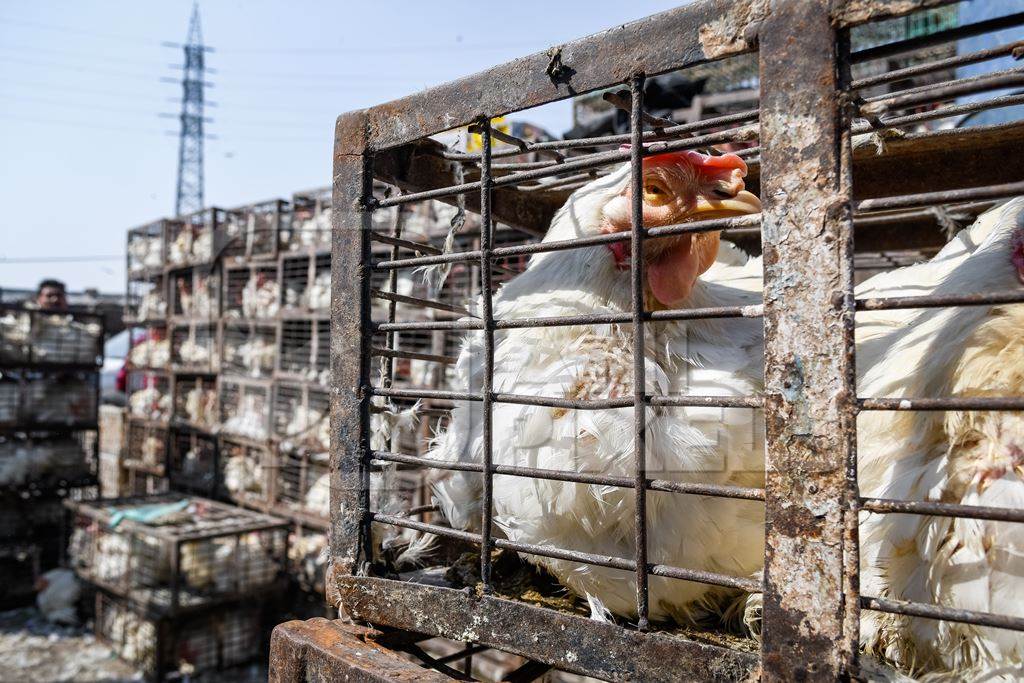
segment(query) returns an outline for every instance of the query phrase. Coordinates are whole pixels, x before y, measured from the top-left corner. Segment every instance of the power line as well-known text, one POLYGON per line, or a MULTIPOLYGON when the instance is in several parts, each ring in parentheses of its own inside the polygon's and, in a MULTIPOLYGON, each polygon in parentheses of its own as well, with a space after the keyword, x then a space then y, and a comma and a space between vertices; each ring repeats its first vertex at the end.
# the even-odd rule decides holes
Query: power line
POLYGON ((125 260, 126 255, 89 255, 85 256, 57 256, 35 257, 4 257, 0 256, 0 263, 21 263, 25 264, 34 263, 87 262, 97 262, 102 261, 125 260))
POLYGON ((140 44, 151 45, 157 45, 158 41, 152 41, 141 39, 136 35, 114 34, 64 26, 36 22, 18 21, 14 21, 7 19, 0 19, 0 24, 4 24, 46 30, 90 36, 106 39, 112 39, 140 44))
POLYGON ((32 60, 28 60, 4 56, 0 56, 0 61, 4 61, 31 66, 41 66, 51 68, 75 71, 85 73, 95 73, 105 75, 110 75, 148 80, 156 80, 153 74, 149 74, 137 72, 130 72, 93 67, 69 65, 58 62, 45 62, 32 60))
POLYGON ((34 45, 22 45, 4 44, 0 46, 0 50, 13 51, 24 54, 33 52, 63 56, 80 57, 86 57, 101 61, 127 64, 135 66, 150 66, 162 68, 167 65, 162 62, 141 61, 137 59, 110 56, 89 52, 48 48, 41 47, 34 45))

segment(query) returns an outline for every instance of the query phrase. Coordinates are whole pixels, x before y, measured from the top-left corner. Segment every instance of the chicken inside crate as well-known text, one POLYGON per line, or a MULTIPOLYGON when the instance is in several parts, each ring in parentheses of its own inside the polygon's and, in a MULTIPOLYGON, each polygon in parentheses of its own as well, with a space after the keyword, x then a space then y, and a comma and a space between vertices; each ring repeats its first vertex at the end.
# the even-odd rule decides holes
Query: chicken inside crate
POLYGON ((287 524, 281 520, 253 511, 179 493, 68 504, 75 516, 69 551, 72 566, 83 579, 136 603, 167 614, 243 598, 258 598, 263 593, 271 594, 280 587, 287 563, 287 524))
POLYGON ((229 670, 252 661, 263 651, 264 636, 262 622, 264 612, 256 605, 238 605, 222 611, 209 611, 173 619, 159 616, 133 605, 128 601, 100 591, 96 597, 96 636, 113 649, 117 656, 140 669, 146 677, 158 680, 183 678, 205 680, 218 671, 230 676, 229 670))
POLYGON ((241 260, 250 259, 270 259, 276 257, 280 232, 288 231, 291 215, 288 202, 284 200, 271 200, 227 211, 223 228, 223 249, 221 254, 224 258, 241 260))
POLYGON ((168 442, 168 429, 166 425, 135 418, 129 418, 127 427, 126 444, 126 450, 123 460, 124 467, 139 470, 162 476, 165 472, 168 442))
POLYGON ((170 357, 170 348, 171 342, 169 338, 166 325, 160 324, 129 328, 129 347, 127 359, 128 365, 134 369, 150 369, 163 370, 167 369, 170 357))
POLYGON ((129 230, 127 241, 127 271, 129 278, 135 278, 144 277, 161 271, 166 262, 165 242, 167 233, 172 230, 180 230, 180 224, 174 221, 160 220, 152 223, 129 230))
POLYGON ((89 480, 95 473, 96 464, 93 450, 87 446, 82 435, 77 433, 21 433, 0 435, 0 490, 19 491, 27 495, 31 492, 78 484, 89 480))
POLYGON ((279 326, 277 364, 277 375, 295 380, 301 380, 326 384, 330 376, 330 321, 324 318, 286 319, 280 321, 279 326))
POLYGON ((0 373, 0 428, 28 430, 37 429, 66 429, 95 427, 98 419, 98 374, 92 371, 74 370, 59 371, 55 370, 8 370, 0 373))
POLYGON ((280 307, 280 284, 278 280, 278 270, 276 264, 225 267, 224 308, 225 318, 240 319, 272 319, 276 317, 280 307))
POLYGON ((141 324, 164 321, 168 315, 166 281, 163 272, 145 276, 129 277, 127 284, 124 319, 127 324, 141 324))
POLYGON ((217 385, 215 377, 208 374, 185 374, 177 373, 172 380, 173 408, 172 424, 211 432, 215 430, 220 420, 217 385))
POLYGON ((329 418, 329 395, 327 391, 307 384, 297 383, 275 382, 274 389, 273 426, 276 443, 275 457, 277 461, 272 473, 274 480, 274 507, 284 514, 298 512, 325 523, 329 517, 329 477, 328 473, 330 433, 329 418))
POLYGON ((218 448, 216 436, 200 433, 194 430, 176 428, 172 427, 170 435, 168 461, 168 477, 172 486, 177 490, 181 490, 200 495, 211 496, 215 495, 218 476, 218 448))
POLYGON ((103 325, 101 315, 80 312, 68 313, 57 313, 0 306, 0 364, 15 365, 51 365, 94 366, 102 361, 103 325))
POLYGON ((224 221, 224 210, 210 207, 185 217, 181 221, 170 224, 166 232, 167 245, 166 250, 167 263, 173 267, 209 264, 219 256, 218 249, 222 246, 216 242, 219 230, 224 221))
POLYGON ((271 414, 272 402, 271 390, 272 384, 270 380, 256 380, 222 376, 220 380, 219 393, 219 400, 221 419, 221 433, 257 440, 270 439, 272 418, 271 414))
POLYGON ((281 281, 282 295, 281 312, 285 315, 329 315, 331 278, 330 253, 314 253, 283 257, 281 263, 281 281))
POLYGON ((327 187, 309 192, 297 193, 292 198, 292 212, 289 224, 280 234, 280 248, 281 252, 330 250, 331 222, 331 188, 327 187))
POLYGON ((127 375, 126 383, 128 399, 128 416, 159 422, 167 422, 171 417, 173 404, 169 376, 162 372, 130 370, 127 375))
POLYGON ((222 360, 221 369, 225 374, 251 378, 270 378, 274 373, 277 356, 277 326, 273 323, 226 319, 222 323, 222 360))
POLYGON ((266 510, 271 504, 271 477, 274 473, 271 450, 268 442, 263 443, 221 434, 218 444, 218 495, 245 507, 266 510))
POLYGON ((213 373, 218 371, 220 366, 220 350, 217 325, 213 322, 190 322, 185 324, 175 324, 171 330, 170 348, 171 364, 176 371, 187 371, 213 373))
POLYGON ((327 535, 321 526, 312 527, 298 522, 292 529, 289 539, 289 573, 302 591, 325 596, 325 577, 328 558, 327 545, 327 535))
POLYGON ((220 271, 212 266, 200 266, 174 271, 170 275, 171 315, 173 319, 212 321, 220 315, 220 271))
POLYGON ((609 679, 742 678, 759 667, 779 681, 815 675, 831 679, 880 663, 908 674, 972 678, 1019 670, 1024 660, 1024 605, 1007 597, 1024 591, 1016 561, 1023 511, 1024 359, 1024 158, 1005 152, 1024 142, 1020 93, 999 93, 1020 71, 1011 61, 1017 37, 958 51, 957 40, 1024 23, 1021 15, 915 39, 904 19, 850 28, 879 10, 832 16, 823 2, 778 3, 746 29, 759 43, 724 40, 708 62, 718 3, 695 3, 388 105, 339 118, 335 174, 337 271, 334 340, 345 340, 334 384, 351 389, 334 418, 348 438, 331 444, 343 504, 332 509, 332 593, 353 618, 445 637, 472 630, 477 643, 524 652, 553 666, 609 679), (600 93, 609 113, 573 140, 518 141, 487 119, 568 94, 552 72, 600 93), (461 221, 440 251, 401 240, 401 214, 383 230, 370 213, 440 199, 478 215, 476 236, 461 221), (675 107, 655 108, 679 83, 659 74, 677 70, 696 92, 724 82, 757 94, 756 105, 679 123, 675 107), (383 437, 373 415, 399 413, 398 400, 425 402, 418 408, 453 406, 410 450, 383 437), (420 468, 437 511, 402 510, 377 488, 398 467, 420 468), (399 531, 439 540, 418 556, 420 571, 391 562, 382 548, 399 531), (464 336, 458 352, 402 348, 402 335, 429 330, 464 336), (398 302, 395 271, 427 275, 427 293, 398 302), (400 378, 402 360, 447 367, 430 385, 400 378), (366 196, 370 175, 403 188, 400 194, 366 196), (464 300, 439 296, 457 274, 464 300), (441 304, 467 309, 455 319, 435 315, 441 304), (881 26, 902 26, 899 38, 877 38, 881 26), (511 74, 523 90, 493 88, 511 74), (520 632, 488 624, 523 624, 520 632))

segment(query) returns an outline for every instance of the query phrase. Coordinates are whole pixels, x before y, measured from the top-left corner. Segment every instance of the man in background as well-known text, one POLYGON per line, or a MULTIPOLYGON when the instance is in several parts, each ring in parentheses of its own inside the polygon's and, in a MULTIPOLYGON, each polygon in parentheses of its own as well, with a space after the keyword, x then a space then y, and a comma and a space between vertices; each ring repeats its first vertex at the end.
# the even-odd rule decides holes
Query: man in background
POLYGON ((45 279, 38 284, 36 299, 36 306, 41 310, 60 312, 61 311, 66 311, 68 307, 65 284, 62 281, 54 279, 45 279))

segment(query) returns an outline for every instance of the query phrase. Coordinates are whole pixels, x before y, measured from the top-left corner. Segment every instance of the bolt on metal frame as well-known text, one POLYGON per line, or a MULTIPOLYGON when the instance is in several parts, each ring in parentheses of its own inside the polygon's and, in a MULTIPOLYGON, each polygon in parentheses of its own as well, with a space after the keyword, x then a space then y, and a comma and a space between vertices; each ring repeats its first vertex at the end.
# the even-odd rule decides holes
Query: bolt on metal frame
POLYGON ((831 679, 858 675, 859 615, 861 608, 1024 630, 1024 619, 859 595, 858 512, 863 510, 1024 521, 1024 511, 861 498, 857 487, 856 416, 861 410, 1023 410, 1024 398, 857 398, 855 374, 854 317, 857 310, 1023 303, 1024 292, 854 300, 854 214, 1001 198, 1024 192, 1023 182, 854 200, 854 134, 1017 103, 1002 97, 921 114, 888 117, 886 110, 999 87, 1008 75, 957 80, 858 102, 855 89, 1009 53, 1006 47, 854 82, 850 65, 1023 22, 1020 14, 851 53, 849 27, 948 3, 937 0, 854 2, 815 0, 706 0, 567 44, 392 103, 343 115, 337 121, 334 156, 331 364, 331 507, 329 597, 357 619, 499 647, 561 668, 600 677, 674 681, 681 673, 705 679, 742 678, 759 666, 766 680, 831 679), (633 193, 630 233, 507 247, 492 245, 495 219, 536 236, 536 211, 527 192, 532 181, 629 160, 634 186, 638 185, 643 156, 736 140, 737 129, 700 134, 713 126, 754 120, 758 147, 741 151, 746 158, 758 154, 763 214, 644 229, 640 193, 633 193), (495 330, 597 323, 632 325, 634 395, 597 401, 494 393, 492 385, 495 330), (636 556, 615 558, 494 538, 491 533, 493 479, 498 474, 634 488, 636 556), (765 489, 650 480, 644 467, 644 414, 648 406, 764 407, 766 426, 765 489), (645 392, 643 342, 645 322, 712 318, 763 317, 765 326, 765 396, 657 396, 645 392), (628 313, 508 320, 493 318, 492 269, 501 258, 631 240, 631 309, 628 313), (763 306, 644 311, 642 244, 648 238, 722 230, 759 230, 765 257, 763 306), (648 490, 765 501, 766 555, 762 581, 649 563, 644 499, 648 490), (635 409, 633 478, 494 464, 491 406, 502 402, 572 409, 635 409), (638 626, 634 631, 491 596, 491 549, 503 549, 636 572, 638 626), (650 574, 765 593, 761 656, 649 631, 647 582, 650 574), (698 123, 646 129, 642 103, 645 77, 759 49, 761 108, 698 123), (370 420, 374 397, 482 402, 484 454, 480 463, 447 462, 370 449, 370 420), (382 462, 482 473, 481 534, 467 532, 370 509, 370 471, 382 462), (495 152, 490 121, 495 116, 625 82, 632 100, 629 136, 540 143, 495 152), (394 355, 389 355, 381 387, 372 384, 374 334, 386 333, 391 352, 395 332, 410 330, 480 330, 484 381, 480 391, 393 388, 394 355), (480 546, 483 596, 369 576, 371 522, 414 529, 480 546), (399 267, 479 262, 481 304, 474 318, 395 323, 395 283, 399 267), (448 254, 402 238, 401 211, 390 236, 375 231, 371 214, 381 208, 454 197, 481 216, 479 249, 448 254), (480 179, 466 182, 416 152, 424 137, 473 123, 481 139, 480 154, 442 152, 443 161, 478 164, 480 179), (631 149, 498 167, 494 159, 523 153, 618 144, 627 140, 631 149), (405 179, 414 191, 378 198, 372 193, 374 179, 405 179), (389 301, 387 322, 373 321, 373 298, 389 301), (390 261, 374 261, 374 242, 393 245, 390 261), (371 276, 388 271, 391 293, 374 289, 371 276), (850 122, 855 106, 872 115, 868 124, 850 122), (399 259, 400 246, 427 255, 399 259), (801 280, 820 283, 814 288, 792 286, 801 280))

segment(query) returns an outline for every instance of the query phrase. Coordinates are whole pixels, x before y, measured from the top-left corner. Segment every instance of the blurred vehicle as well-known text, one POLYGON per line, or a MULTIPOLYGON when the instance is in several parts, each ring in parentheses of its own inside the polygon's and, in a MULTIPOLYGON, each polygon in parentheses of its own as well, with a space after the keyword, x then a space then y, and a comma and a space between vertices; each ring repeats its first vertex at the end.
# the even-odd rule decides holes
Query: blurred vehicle
POLYGON ((125 330, 111 337, 106 341, 104 351, 104 362, 101 372, 100 383, 101 403, 124 406, 126 402, 126 397, 124 391, 118 388, 118 376, 125 364, 128 353, 129 337, 129 332, 125 330))

